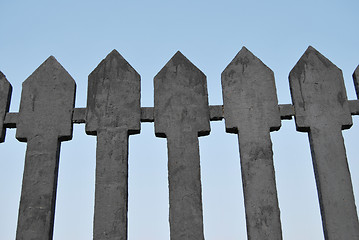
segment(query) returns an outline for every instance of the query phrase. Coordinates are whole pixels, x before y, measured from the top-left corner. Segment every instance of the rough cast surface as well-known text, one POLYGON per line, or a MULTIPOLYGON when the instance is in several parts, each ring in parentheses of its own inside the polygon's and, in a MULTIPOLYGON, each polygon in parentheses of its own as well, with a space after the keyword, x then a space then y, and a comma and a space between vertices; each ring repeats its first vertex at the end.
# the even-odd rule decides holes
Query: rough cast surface
POLYGON ((75 82, 62 66, 57 61, 54 57, 49 57, 23 84, 17 127, 16 135, 19 140, 27 142, 27 146, 20 204, 16 240, 45 240, 52 239, 55 205, 59 157, 60 145, 60 141, 72 139, 72 114, 74 106, 75 96, 75 82))
POLYGON ((200 172, 200 162, 198 136, 208 134, 210 130, 210 112, 209 112, 206 76, 178 51, 158 74, 154 77, 154 110, 155 130, 156 136, 167 137, 168 159, 169 197, 170 211, 169 209, 170 232, 171 240, 203 240, 203 221, 200 172))
POLYGON ((359 239, 359 229, 358 218, 354 199, 350 174, 347 161, 345 148, 341 130, 352 126, 352 120, 341 70, 313 48, 309 47, 298 62, 289 75, 291 93, 295 111, 295 118, 298 131, 304 131, 309 132, 309 137, 320 205, 325 239, 331 240, 354 239, 359 239))
MULTIPOLYGON (((133 69, 115 50, 89 75, 88 108, 74 109, 75 82, 54 57, 50 57, 24 82, 19 113, 8 113, 12 87, 0 71, 0 142, 4 137, 4 127, 11 128, 18 127, 16 137, 27 144, 16 239, 52 239, 60 142, 72 138, 72 123, 86 123, 86 133, 98 136, 97 155, 94 239, 127 239, 127 201, 128 135, 138 133, 140 129, 140 121, 155 122, 155 132, 158 137, 167 137, 168 141, 171 239, 203 239, 203 227, 198 136, 209 134, 209 120, 219 120, 223 119, 222 106, 208 107, 207 93, 205 76, 180 53, 176 54, 155 78, 155 108, 140 108, 140 91, 139 76, 133 69)), ((225 106, 226 128, 228 132, 239 134, 248 232, 249 239, 279 239, 280 223, 276 206, 275 187, 271 143, 268 130, 277 130, 280 126, 277 117, 278 106, 281 119, 289 119, 295 114, 297 131, 309 132, 309 137, 320 203, 325 239, 359 239, 359 227, 352 187, 341 130, 348 128, 353 124, 350 115, 359 115, 359 100, 348 101, 341 71, 327 59, 310 46, 289 75, 293 105, 277 105, 273 73, 246 49, 242 49, 222 75, 222 80, 225 106), (255 184, 260 172, 265 180, 259 184, 255 184), (267 215, 270 206, 274 206, 272 214, 267 215), (269 195, 268 199, 258 196, 258 192, 264 195, 269 195), (252 219, 259 219, 253 228, 252 219), (249 72, 256 76, 248 79, 249 72), (266 210, 257 206, 267 206, 266 210)), ((359 65, 352 75, 358 96, 359 65)))
POLYGON ((95 202, 93 240, 127 240, 127 234, 128 189, 128 138, 129 134, 139 133, 140 129, 141 112, 140 105, 140 76, 116 50, 113 50, 97 67, 89 76, 87 109, 86 116, 86 133, 97 136, 96 165, 95 202))
POLYGON ((10 102, 11 98, 12 88, 11 84, 8 81, 5 76, 1 71, 0 73, 0 143, 4 142, 6 130, 4 123, 5 117, 9 110, 10 102))
POLYGON ((224 109, 224 115, 227 132, 234 133, 238 133, 241 165, 246 217, 248 239, 264 239, 262 240, 282 239, 281 227, 273 161, 272 143, 270 137, 270 130, 278 130, 281 125, 281 121, 277 98, 273 72, 248 50, 244 46, 241 50, 227 67, 222 74, 222 82, 224 109))

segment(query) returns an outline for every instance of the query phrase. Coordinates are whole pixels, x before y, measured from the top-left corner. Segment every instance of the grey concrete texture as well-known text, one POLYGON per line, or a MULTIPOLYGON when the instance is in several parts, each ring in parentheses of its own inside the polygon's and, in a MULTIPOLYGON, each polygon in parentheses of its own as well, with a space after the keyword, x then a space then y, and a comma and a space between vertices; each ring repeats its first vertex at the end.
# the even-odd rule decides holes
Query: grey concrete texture
POLYGON ((209 135, 210 129, 210 118, 207 89, 206 76, 181 53, 177 52, 165 66, 160 71, 154 78, 154 116, 155 134, 159 137, 165 137, 173 132, 176 127, 182 131, 197 132, 199 136, 209 135))
POLYGON ((52 137, 48 138, 36 137, 28 141, 26 152, 21 194, 16 235, 16 240, 51 240, 53 235, 54 220, 56 196, 60 145, 57 138, 52 137))
POLYGON ((60 142, 71 139, 72 135, 72 116, 75 100, 75 90, 76 86, 74 80, 58 62, 55 58, 51 56, 23 83, 19 114, 18 116, 16 137, 21 141, 27 141, 27 146, 18 220, 16 240, 39 240, 52 239, 56 196, 57 181, 60 146, 60 142))
POLYGON ((3 140, 5 140, 6 129, 4 125, 4 122, 5 118, 7 112, 8 114, 10 103, 12 90, 12 86, 11 85, 6 78, 6 77, 0 70, 0 143, 5 141, 3 140))
MULTIPOLYGON (((76 84, 66 70, 51 56, 24 82, 19 113, 8 113, 12 88, 4 75, 0 71, 0 143, 4 140, 5 128, 17 127, 16 137, 19 141, 27 142, 23 180, 16 237, 17 240, 52 239, 55 209, 58 167, 61 141, 72 139, 72 123, 86 123, 86 134, 97 135, 95 211, 94 216, 94 239, 127 239, 128 183, 128 135, 140 133, 140 122, 154 122, 156 137, 166 137, 168 152, 169 208, 170 234, 171 240, 187 239, 192 240, 204 239, 200 168, 200 159, 198 137, 208 135, 210 131, 210 120, 221 120, 224 116, 227 132, 238 134, 247 226, 248 239, 282 239, 270 132, 280 129, 280 119, 289 119, 294 115, 298 131, 308 132, 321 211, 325 239, 359 239, 359 225, 348 164, 341 130, 352 126, 351 115, 359 115, 359 100, 348 101, 341 70, 310 46, 291 72, 289 78, 293 104, 278 105, 273 72, 248 50, 244 47, 222 73, 222 84, 224 106, 209 106, 205 75, 178 51, 154 79, 155 106, 151 108, 140 108, 140 76, 116 50, 112 51, 89 76, 87 108, 74 108, 76 84)), ((356 92, 359 97, 359 65, 353 74, 356 92)))
POLYGON ((139 133, 140 129, 141 114, 140 101, 140 76, 116 50, 113 50, 96 68, 89 76, 87 109, 86 116, 86 133, 97 136, 96 163, 95 204, 94 219, 93 240, 123 240, 127 239, 128 186, 128 140, 129 134, 139 133))
POLYGON ((154 119, 156 136, 161 137, 167 137, 168 159, 169 199, 169 208, 170 236, 171 240, 199 240, 204 239, 203 228, 202 192, 201 188, 200 163, 198 136, 209 134, 210 128, 210 113, 209 109, 206 79, 205 75, 186 58, 178 51, 172 58, 154 78, 154 119))
POLYGON ((53 56, 51 56, 23 82, 19 114, 19 118, 17 124, 16 138, 20 141, 26 142, 30 138, 41 135, 50 135, 57 136, 61 141, 70 140, 72 137, 72 117, 75 101, 75 96, 76 86, 75 82, 68 72, 63 68, 53 56))
POLYGON ((226 127, 226 131, 232 133, 237 133, 239 129, 251 127, 257 128, 261 128, 268 130, 278 130, 281 125, 281 120, 280 116, 273 72, 247 49, 244 46, 222 73, 222 86, 224 113, 226 127))
POLYGON ((189 132, 179 133, 177 136, 167 137, 168 161, 169 200, 169 207, 170 239, 173 240, 204 240, 203 225, 202 192, 201 186, 200 163, 199 146, 197 134, 189 132))
POLYGON ((298 62, 289 75, 290 87, 295 110, 295 118, 298 131, 305 131, 309 132, 309 138, 322 218, 325 239, 330 240, 355 239, 359 239, 359 228, 357 212, 355 204, 350 173, 347 161, 343 137, 340 130, 350 127, 352 123, 351 116, 342 74, 341 70, 313 48, 309 47, 298 62))
POLYGON ((270 131, 277 130, 281 127, 281 121, 273 72, 247 49, 244 46, 223 72, 222 75, 222 83, 224 115, 227 132, 239 134, 238 135, 245 207, 248 239, 282 239, 282 235, 280 217, 274 171, 273 160, 272 143, 270 137, 270 131))
POLYGON ((358 65, 353 74, 353 79, 356 93, 358 100, 359 98, 359 65, 358 65))
POLYGON ((310 45, 303 55, 291 71, 289 75, 290 89, 293 103, 295 110, 295 119, 297 130, 303 132, 308 132, 309 128, 317 124, 321 125, 329 120, 334 121, 344 129, 352 127, 352 119, 343 78, 342 71, 336 66, 311 46, 310 45))
POLYGON ((141 112, 140 105, 140 76, 124 58, 114 49, 96 68, 89 76, 88 81, 88 93, 86 119, 86 132, 92 135, 96 135, 96 131, 101 128, 114 127, 127 128, 130 134, 135 133, 139 133, 140 129, 141 112))
POLYGON ((127 240, 127 235, 128 221, 127 217, 128 211, 128 138, 127 129, 107 128, 109 129, 102 129, 97 132, 96 170, 95 197, 93 236, 93 240, 127 240))

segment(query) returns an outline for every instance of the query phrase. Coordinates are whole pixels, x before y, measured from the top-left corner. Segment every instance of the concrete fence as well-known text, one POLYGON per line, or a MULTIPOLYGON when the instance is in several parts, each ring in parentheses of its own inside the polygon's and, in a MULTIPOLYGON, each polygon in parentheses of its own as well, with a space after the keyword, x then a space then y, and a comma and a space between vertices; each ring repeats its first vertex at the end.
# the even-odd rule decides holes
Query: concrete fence
MULTIPOLYGON (((210 121, 220 121, 224 119, 227 133, 238 134, 248 239, 263 240, 282 239, 282 232, 276 185, 270 132, 280 130, 282 120, 290 120, 294 115, 297 131, 308 132, 317 187, 325 240, 359 240, 359 224, 345 148, 341 130, 352 127, 352 115, 359 115, 359 100, 348 100, 341 70, 313 48, 309 47, 291 71, 289 77, 290 87, 293 104, 278 105, 274 75, 272 71, 247 49, 243 47, 222 74, 223 105, 209 106, 208 100, 206 76, 178 51, 154 78, 154 107, 140 107, 140 76, 116 50, 111 52, 88 77, 87 108, 75 108, 76 82, 52 55, 30 76, 24 81, 23 85, 19 113, 9 112, 12 87, 0 71, 0 131, 1 143, 5 140, 6 128, 16 128, 16 138, 22 142, 27 142, 27 146, 16 237, 17 240, 41 240, 52 239, 53 231, 60 148, 61 142, 71 140, 73 124, 86 124, 86 134, 97 136, 95 198, 93 239, 127 239, 128 175, 128 136, 140 133, 141 122, 154 122, 156 137, 167 138, 168 163, 170 240, 204 240, 199 144, 198 137, 210 135, 210 121)), ((356 91, 359 96, 359 66, 353 75, 356 91)))

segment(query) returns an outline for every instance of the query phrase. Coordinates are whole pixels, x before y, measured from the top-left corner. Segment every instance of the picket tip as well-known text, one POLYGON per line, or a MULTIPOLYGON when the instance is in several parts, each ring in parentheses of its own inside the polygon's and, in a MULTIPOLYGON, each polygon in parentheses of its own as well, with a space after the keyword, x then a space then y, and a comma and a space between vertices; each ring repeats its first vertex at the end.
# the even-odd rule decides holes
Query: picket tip
POLYGON ((189 63, 192 65, 194 64, 190 62, 182 53, 183 52, 177 51, 170 60, 171 61, 173 62, 175 66, 182 64, 189 63))
POLYGON ((307 48, 306 52, 307 50, 307 52, 312 51, 319 52, 312 46, 310 44, 307 48))
POLYGON ((185 57, 184 56, 180 50, 176 50, 178 51, 174 54, 174 56, 178 55, 181 56, 185 57))
POLYGON ((248 56, 252 57, 257 58, 249 49, 244 46, 243 46, 241 50, 238 52, 237 56, 248 56))
POLYGON ((76 85, 75 81, 72 77, 67 71, 57 60, 54 56, 50 55, 29 77, 23 82, 23 85, 32 82, 31 84, 35 84, 35 82, 39 82, 43 81, 45 75, 48 80, 52 79, 56 79, 58 81, 62 82, 66 82, 70 81, 72 85, 76 85), (59 76, 61 75, 63 77, 55 78, 55 76, 59 76), (39 77, 40 75, 44 76, 40 78, 39 77))
POLYGON ((120 55, 120 53, 115 49, 114 49, 109 53, 112 54, 116 54, 120 55))
POLYGON ((53 64, 57 64, 61 65, 60 64, 56 58, 52 55, 50 55, 43 63, 42 65, 53 64))
POLYGON ((252 53, 249 49, 244 46, 241 49, 234 58, 229 65, 233 64, 238 65, 246 65, 250 63, 255 62, 260 63, 260 65, 262 65, 266 66, 259 58, 252 53))
POLYGON ((137 72, 127 61, 116 49, 113 49, 97 66, 90 74, 91 75, 96 74, 101 71, 120 72, 131 72, 138 76, 140 75, 137 72))
POLYGON ((322 54, 312 46, 308 46, 308 47, 290 72, 289 77, 290 78, 295 76, 296 78, 305 71, 307 65, 311 66, 310 70, 311 69, 316 69, 316 71, 323 71, 332 68, 336 69, 339 71, 341 71, 338 67, 322 54))
POLYGON ((47 58, 49 59, 58 61, 57 60, 53 55, 52 55, 51 55, 47 58))
POLYGON ((244 73, 244 69, 245 69, 250 65, 254 65, 256 68, 261 69, 265 69, 269 70, 270 73, 273 74, 272 70, 265 64, 247 48, 243 46, 233 59, 227 66, 222 73, 222 76, 227 75, 225 74, 233 73, 233 68, 235 68, 237 73, 244 73))
POLYGON ((193 66, 197 68, 182 52, 178 50, 172 57, 166 65, 167 65, 171 62, 172 62, 174 66, 183 65, 189 65, 193 66))
POLYGON ((240 52, 243 51, 249 51, 250 52, 248 48, 244 46, 243 45, 240 51, 240 52))
POLYGON ((172 57, 165 65, 157 74, 155 77, 155 79, 159 77, 162 78, 165 74, 167 72, 173 67, 175 67, 176 70, 175 71, 177 74, 177 67, 179 66, 183 66, 185 70, 193 73, 199 73, 204 76, 205 76, 205 74, 191 62, 188 58, 183 55, 181 51, 177 51, 172 57))
POLYGON ((128 65, 128 63, 120 53, 115 49, 113 49, 106 57, 104 60, 108 61, 113 58, 115 58, 121 61, 125 61, 128 65))
POLYGON ((307 61, 311 56, 315 56, 318 63, 318 60, 322 62, 327 66, 328 65, 334 65, 331 61, 322 54, 315 48, 313 46, 309 45, 302 57, 304 56, 306 59, 307 61))
POLYGON ((51 55, 34 71, 36 71, 44 67, 51 67, 49 66, 59 68, 65 69, 64 68, 53 55, 51 55))

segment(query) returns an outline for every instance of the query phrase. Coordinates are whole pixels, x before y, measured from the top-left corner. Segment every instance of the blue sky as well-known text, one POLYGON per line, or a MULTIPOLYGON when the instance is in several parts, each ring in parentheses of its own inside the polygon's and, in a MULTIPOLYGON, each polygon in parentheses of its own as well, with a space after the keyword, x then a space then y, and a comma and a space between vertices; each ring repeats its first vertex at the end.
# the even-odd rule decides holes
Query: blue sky
MULTIPOLYGON (((279 103, 286 104, 291 103, 288 80, 288 74, 310 44, 343 70, 348 99, 356 99, 351 75, 359 63, 358 0, 253 1, 110 1, 20 1, 0 1, 0 69, 14 87, 10 111, 18 112, 22 82, 50 55, 54 55, 77 82, 76 107, 86 107, 87 76, 112 49, 117 49, 141 76, 141 106, 153 106, 153 78, 178 49, 207 75, 210 105, 222 105, 220 74, 244 45, 274 71, 279 103)), ((201 167, 203 195, 205 236, 207 240, 234 239, 246 239, 245 219, 239 161, 238 143, 236 135, 224 133, 224 121, 211 122, 211 135, 200 138, 201 167)), ((282 129, 272 134, 275 168, 284 239, 299 240, 305 239, 314 240, 323 239, 320 214, 307 134, 296 132, 294 120, 282 121, 282 129)), ((154 137, 153 123, 142 123, 141 135, 130 136, 129 172, 129 240, 155 240, 169 239, 166 140, 154 137)), ((73 141, 62 143, 55 223, 54 240, 91 239, 94 195, 95 151, 96 138, 85 134, 84 125, 75 125, 73 141)), ((18 142, 15 138, 15 129, 7 131, 6 141, 0 146, 0 239, 15 239, 16 225, 26 144, 18 142)), ((343 132, 356 199, 359 205, 359 149, 356 142, 359 137, 359 119, 354 115, 352 128, 343 132)))

